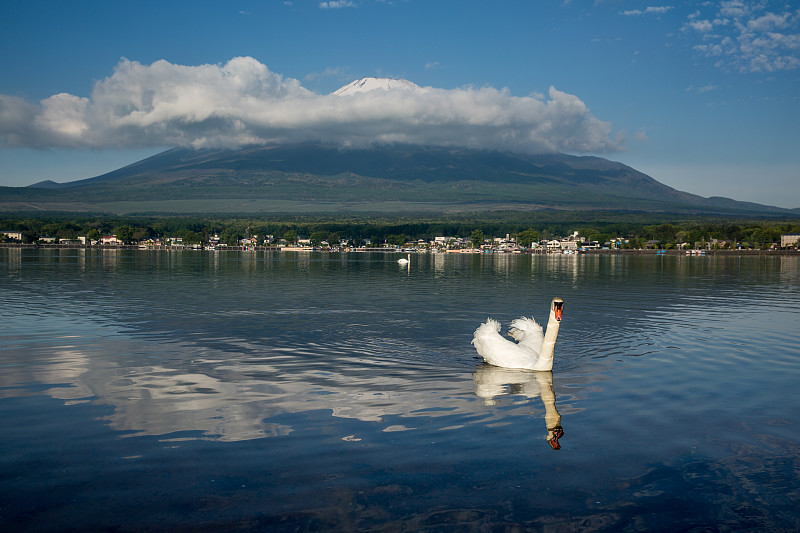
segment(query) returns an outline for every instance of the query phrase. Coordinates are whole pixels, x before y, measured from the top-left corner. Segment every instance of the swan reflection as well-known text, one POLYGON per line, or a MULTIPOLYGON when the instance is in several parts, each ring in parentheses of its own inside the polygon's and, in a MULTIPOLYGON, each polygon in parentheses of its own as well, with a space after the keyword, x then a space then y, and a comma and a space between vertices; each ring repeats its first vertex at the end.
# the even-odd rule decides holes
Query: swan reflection
POLYGON ((477 395, 483 399, 485 405, 492 406, 497 403, 496 398, 505 395, 520 395, 532 399, 540 396, 545 408, 545 420, 547 431, 547 441, 554 450, 560 449, 559 440, 564 434, 561 424, 561 416, 556 407, 552 371, 534 371, 511 369, 484 364, 476 370, 473 376, 477 395))

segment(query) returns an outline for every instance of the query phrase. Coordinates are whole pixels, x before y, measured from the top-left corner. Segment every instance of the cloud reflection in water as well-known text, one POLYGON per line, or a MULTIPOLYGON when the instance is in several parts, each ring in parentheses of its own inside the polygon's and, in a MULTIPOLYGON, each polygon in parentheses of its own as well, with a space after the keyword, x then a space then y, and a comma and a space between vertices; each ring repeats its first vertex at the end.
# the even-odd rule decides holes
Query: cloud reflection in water
POLYGON ((377 358, 333 348, 326 356, 324 348, 313 344, 291 348, 276 348, 261 356, 239 354, 182 343, 172 343, 166 352, 158 343, 84 336, 67 346, 28 349, 24 374, 7 372, 3 375, 4 396, 28 395, 20 384, 35 382, 53 385, 43 393, 71 404, 89 402, 113 407, 113 413, 104 417, 109 426, 125 436, 162 435, 199 431, 204 439, 235 441, 287 435, 295 429, 283 416, 280 424, 269 421, 279 416, 324 410, 334 417, 384 425, 383 431, 414 430, 413 418, 449 417, 438 429, 453 430, 471 423, 495 423, 513 416, 529 417, 537 411, 530 400, 540 397, 544 403, 548 442, 557 449, 561 417, 556 407, 551 373, 509 370, 487 365, 478 366, 472 374, 465 368, 440 368, 425 363, 377 358), (511 406, 497 404, 500 396, 524 396, 526 402, 513 401, 511 406), (397 425, 397 417, 410 421, 397 425), (124 356, 109 357, 112 350, 124 356), (484 402, 474 402, 476 394, 484 402))

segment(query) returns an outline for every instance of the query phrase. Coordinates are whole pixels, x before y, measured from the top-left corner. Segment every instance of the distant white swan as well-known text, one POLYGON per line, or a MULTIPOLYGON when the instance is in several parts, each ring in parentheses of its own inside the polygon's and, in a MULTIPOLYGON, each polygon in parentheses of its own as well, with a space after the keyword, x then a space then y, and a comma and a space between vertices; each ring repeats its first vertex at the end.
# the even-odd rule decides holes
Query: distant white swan
POLYGON ((397 261, 400 265, 405 265, 409 264, 411 258, 411 254, 409 253, 407 256, 407 258, 402 258, 397 261))
POLYGON ((541 326, 532 318, 522 317, 513 321, 508 333, 518 342, 513 342, 502 337, 499 332, 501 328, 500 323, 490 318, 476 329, 472 343, 487 363, 500 367, 524 369, 542 371, 552 370, 555 344, 562 316, 564 301, 560 298, 554 298, 551 303, 546 335, 541 326))

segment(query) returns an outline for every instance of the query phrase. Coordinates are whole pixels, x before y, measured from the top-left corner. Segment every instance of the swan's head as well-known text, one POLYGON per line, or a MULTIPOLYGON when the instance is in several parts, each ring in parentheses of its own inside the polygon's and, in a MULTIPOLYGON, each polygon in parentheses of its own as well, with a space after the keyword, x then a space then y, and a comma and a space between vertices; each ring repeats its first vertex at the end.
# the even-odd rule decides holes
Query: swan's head
POLYGON ((562 319, 562 315, 564 303, 563 299, 557 297, 552 300, 551 305, 551 311, 554 315, 556 320, 560 322, 562 319))
POLYGON ((564 433, 561 426, 557 426, 548 431, 548 435, 547 440, 553 450, 560 450, 560 445, 558 441, 559 438, 563 437, 564 433))

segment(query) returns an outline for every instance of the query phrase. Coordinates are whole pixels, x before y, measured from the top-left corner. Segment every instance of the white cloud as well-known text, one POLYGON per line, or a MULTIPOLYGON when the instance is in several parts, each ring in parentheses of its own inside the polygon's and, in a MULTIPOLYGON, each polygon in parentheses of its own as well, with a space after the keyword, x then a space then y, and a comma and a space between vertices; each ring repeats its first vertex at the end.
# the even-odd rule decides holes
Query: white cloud
POLYGON ((696 31, 705 33, 711 31, 714 27, 712 23, 708 20, 693 20, 689 22, 688 21, 687 26, 696 31))
POLYGON ((683 28, 687 32, 700 32, 704 43, 695 45, 693 49, 710 58, 715 58, 715 64, 723 69, 744 72, 772 72, 800 68, 800 10, 788 11, 788 4, 763 0, 747 1, 741 0, 729 0, 719 4, 703 3, 702 8, 715 8, 708 13, 696 12, 690 15, 683 28))
POLYGON ((551 88, 546 96, 513 97, 507 89, 469 87, 449 90, 427 87, 420 91, 378 90, 346 96, 310 92, 296 80, 274 73, 254 58, 240 57, 221 65, 182 66, 162 60, 149 65, 122 59, 111 76, 96 83, 88 99, 68 94, 56 94, 36 104, 12 96, 0 95, 0 147, 137 148, 158 146, 233 147, 260 143, 316 140, 360 147, 375 142, 396 142, 490 148, 529 152, 569 151, 574 152, 607 152, 620 150, 620 141, 611 139, 611 124, 596 119, 578 97, 551 88))
POLYGON ((718 87, 714 85, 707 85, 698 87, 693 85, 686 88, 687 92, 693 92, 698 94, 702 94, 708 92, 718 89, 718 87))
POLYGON ((636 16, 653 14, 658 15, 664 14, 673 9, 673 6, 650 6, 643 10, 637 9, 622 11, 621 14, 627 16, 636 16))
POLYGON ((329 1, 319 2, 319 7, 322 9, 334 9, 350 7, 356 7, 355 3, 349 0, 333 0, 329 1))
POLYGON ((724 1, 720 3, 719 14, 724 17, 741 18, 748 16, 752 11, 751 6, 746 2, 739 0, 731 0, 729 1, 724 1))
POLYGON ((768 13, 763 16, 747 21, 747 31, 760 31, 765 32, 786 27, 788 19, 790 15, 789 13, 784 13, 781 15, 777 15, 773 13, 768 13))
POLYGON ((310 73, 304 77, 304 80, 313 82, 325 78, 344 79, 347 74, 347 69, 343 67, 326 67, 322 72, 310 73))

